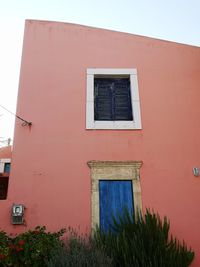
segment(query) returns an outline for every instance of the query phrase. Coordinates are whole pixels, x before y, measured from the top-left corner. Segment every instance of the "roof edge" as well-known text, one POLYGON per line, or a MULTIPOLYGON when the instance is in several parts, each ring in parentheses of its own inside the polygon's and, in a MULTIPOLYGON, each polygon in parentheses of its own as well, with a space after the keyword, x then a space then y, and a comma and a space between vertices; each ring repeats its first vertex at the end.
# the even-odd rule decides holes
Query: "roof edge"
POLYGON ((200 46, 183 43, 159 38, 142 35, 132 33, 128 32, 115 30, 106 28, 104 28, 93 26, 86 25, 69 22, 49 20, 31 19, 25 19, 25 23, 32 23, 36 22, 42 24, 49 24, 47 23, 56 24, 60 24, 67 25, 77 27, 93 29, 101 30, 115 33, 119 33, 127 35, 134 36, 138 38, 143 38, 143 39, 159 41, 160 42, 173 44, 183 46, 191 47, 195 48, 200 49, 200 46))

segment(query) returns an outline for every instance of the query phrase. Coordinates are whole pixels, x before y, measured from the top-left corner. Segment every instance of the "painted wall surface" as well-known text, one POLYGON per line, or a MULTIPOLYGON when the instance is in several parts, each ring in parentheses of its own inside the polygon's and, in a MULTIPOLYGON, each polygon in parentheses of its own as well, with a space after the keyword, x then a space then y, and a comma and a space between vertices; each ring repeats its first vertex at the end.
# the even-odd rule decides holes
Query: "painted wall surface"
POLYGON ((10 146, 4 146, 6 147, 1 147, 0 150, 0 159, 11 159, 12 151, 12 147, 10 146))
POLYGON ((91 190, 90 177, 90 171, 87 165, 87 161, 94 160, 112 160, 116 161, 131 160, 142 160, 141 181, 143 207, 150 207, 159 212, 161 216, 167 215, 171 222, 171 230, 179 239, 183 239, 196 251, 196 258, 193 266, 200 266, 200 227, 200 178, 194 177, 192 171, 193 166, 200 166, 200 107, 199 103, 200 95, 200 48, 122 33, 70 24, 51 22, 34 21, 30 20, 26 22, 18 99, 17 114, 33 123, 32 127, 22 126, 20 121, 16 121, 11 175, 7 200, 0 202, 1 218, 0 227, 10 232, 17 232, 24 231, 37 225, 46 225, 48 229, 55 230, 69 225, 75 227, 80 226, 82 231, 90 229, 91 204, 90 199, 91 190), (137 68, 143 130, 85 130, 86 92, 86 68, 137 68), (10 209, 13 202, 25 204, 26 208, 26 225, 13 227, 10 223, 10 209))

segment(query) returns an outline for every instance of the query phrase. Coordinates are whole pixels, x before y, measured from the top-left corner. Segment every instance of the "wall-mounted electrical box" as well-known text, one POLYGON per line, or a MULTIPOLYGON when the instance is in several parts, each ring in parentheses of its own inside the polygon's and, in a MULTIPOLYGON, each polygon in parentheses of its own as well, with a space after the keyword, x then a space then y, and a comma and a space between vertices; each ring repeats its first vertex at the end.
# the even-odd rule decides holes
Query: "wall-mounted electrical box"
POLYGON ((22 204, 13 204, 12 209, 11 220, 12 224, 24 224, 24 212, 25 206, 22 204))
POLYGON ((193 172, 194 176, 198 177, 199 175, 199 168, 198 167, 194 167, 193 170, 193 172))

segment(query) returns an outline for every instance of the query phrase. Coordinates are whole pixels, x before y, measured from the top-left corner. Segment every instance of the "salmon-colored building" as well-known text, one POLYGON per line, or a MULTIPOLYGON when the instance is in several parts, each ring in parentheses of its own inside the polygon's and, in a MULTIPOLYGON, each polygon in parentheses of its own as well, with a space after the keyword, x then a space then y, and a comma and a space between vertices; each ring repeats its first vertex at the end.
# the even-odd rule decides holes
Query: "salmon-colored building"
POLYGON ((107 227, 106 215, 125 203, 134 212, 141 209, 152 208, 162 216, 166 215, 170 219, 172 232, 178 239, 183 240, 195 250, 196 256, 192 266, 200 266, 200 208, 200 177, 198 173, 200 166, 200 101, 200 48, 191 46, 124 33, 65 23, 26 20, 17 109, 19 116, 33 123, 29 126, 16 119, 11 173, 7 199, 0 202, 1 219, 0 227, 10 232, 21 232, 38 225, 46 225, 49 230, 56 230, 67 226, 80 227, 81 231, 88 231, 97 223, 103 228, 107 227), (10 220, 12 203, 25 205, 24 220, 22 225, 13 225, 10 220))

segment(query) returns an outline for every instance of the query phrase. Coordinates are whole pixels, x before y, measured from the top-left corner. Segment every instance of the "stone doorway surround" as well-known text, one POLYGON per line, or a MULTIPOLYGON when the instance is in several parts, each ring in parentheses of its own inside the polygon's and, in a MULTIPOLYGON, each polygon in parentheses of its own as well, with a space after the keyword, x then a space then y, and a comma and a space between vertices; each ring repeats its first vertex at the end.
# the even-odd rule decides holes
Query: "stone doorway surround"
POLYGON ((91 225, 93 230, 99 224, 100 217, 99 210, 99 180, 130 180, 132 181, 134 208, 135 213, 143 211, 142 210, 141 188, 140 183, 140 169, 143 163, 142 161, 89 161, 87 163, 90 169, 91 181, 91 225))

